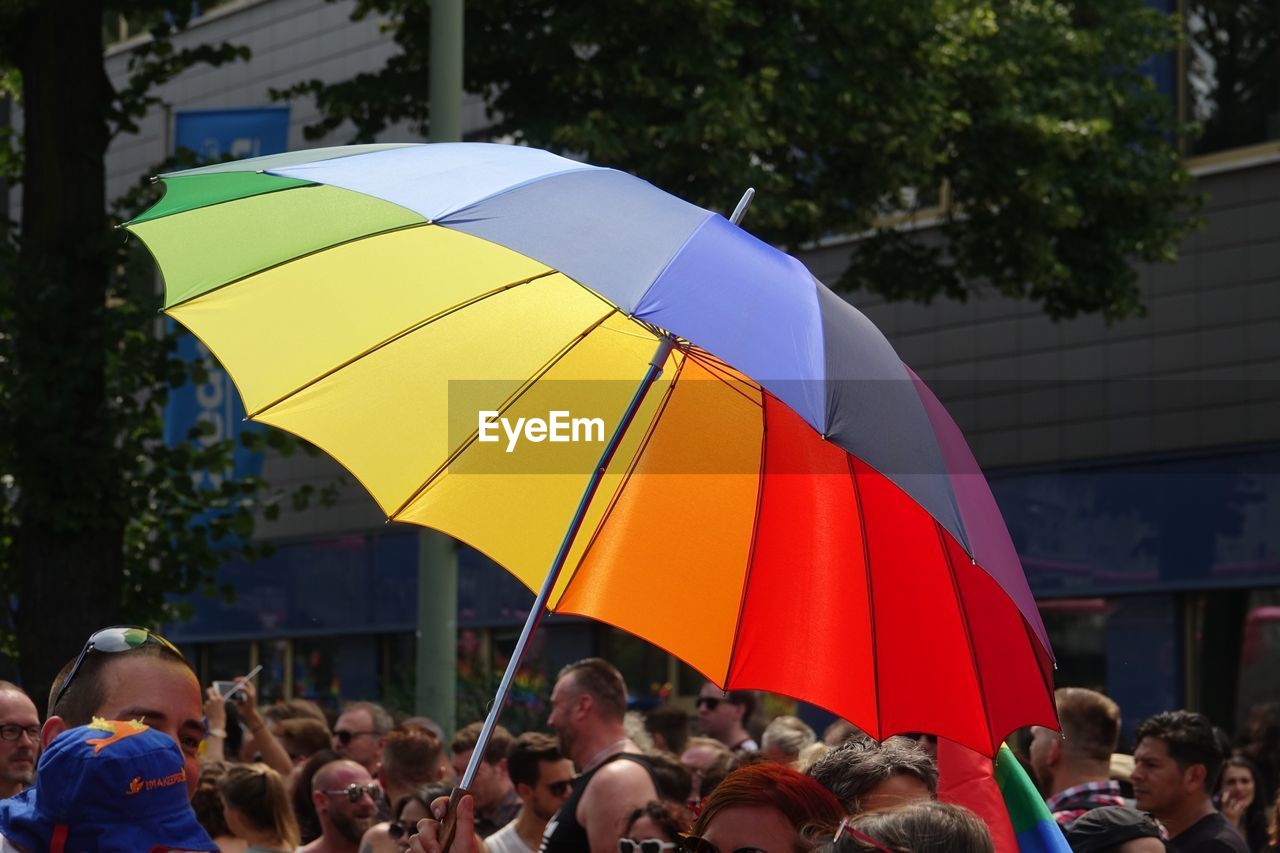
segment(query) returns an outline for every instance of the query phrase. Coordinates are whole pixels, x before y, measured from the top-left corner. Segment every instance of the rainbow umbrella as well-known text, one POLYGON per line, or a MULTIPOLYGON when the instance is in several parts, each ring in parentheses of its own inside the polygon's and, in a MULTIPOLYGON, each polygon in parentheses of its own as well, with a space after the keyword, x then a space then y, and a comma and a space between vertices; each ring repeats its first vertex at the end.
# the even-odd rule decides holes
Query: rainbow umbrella
POLYGON ((618 626, 680 657, 725 689, 767 689, 823 706, 879 738, 903 731, 931 731, 992 755, 1010 730, 1028 724, 1054 725, 1049 643, 994 501, 953 421, 865 317, 814 279, 802 264, 713 213, 679 200, 630 175, 514 145, 444 144, 331 148, 223 164, 166 175, 164 199, 128 226, 155 254, 165 279, 165 311, 201 338, 234 379, 250 419, 293 432, 330 453, 365 486, 389 519, 437 528, 489 555, 539 595, 486 726, 490 730, 527 637, 545 610, 585 615, 618 626))

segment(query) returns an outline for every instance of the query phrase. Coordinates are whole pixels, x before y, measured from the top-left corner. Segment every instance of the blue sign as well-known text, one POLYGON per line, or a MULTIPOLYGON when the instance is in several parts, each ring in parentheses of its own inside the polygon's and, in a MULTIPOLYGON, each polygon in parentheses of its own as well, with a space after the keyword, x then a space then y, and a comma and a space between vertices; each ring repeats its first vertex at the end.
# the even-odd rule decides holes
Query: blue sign
POLYGON ((195 152, 202 161, 214 162, 227 158, 240 159, 284 152, 288 146, 289 108, 284 107, 254 108, 218 110, 181 111, 176 113, 174 139, 176 147, 183 147, 195 152))
MULTIPOLYGON (((208 349, 191 334, 181 333, 178 339, 178 356, 188 364, 202 359, 208 363, 206 381, 198 385, 187 384, 172 391, 165 413, 165 438, 170 445, 185 440, 190 430, 202 422, 212 427, 200 441, 207 445, 229 439, 235 442, 232 470, 193 472, 198 488, 217 488, 225 477, 255 476, 261 473, 264 455, 241 446, 239 438, 244 431, 262 429, 257 425, 244 421, 245 413, 238 393, 226 372, 211 358, 208 349)), ((287 150, 289 107, 270 107, 222 110, 179 111, 175 119, 175 145, 193 150, 203 161, 220 161, 228 157, 243 158, 278 153, 287 150)))

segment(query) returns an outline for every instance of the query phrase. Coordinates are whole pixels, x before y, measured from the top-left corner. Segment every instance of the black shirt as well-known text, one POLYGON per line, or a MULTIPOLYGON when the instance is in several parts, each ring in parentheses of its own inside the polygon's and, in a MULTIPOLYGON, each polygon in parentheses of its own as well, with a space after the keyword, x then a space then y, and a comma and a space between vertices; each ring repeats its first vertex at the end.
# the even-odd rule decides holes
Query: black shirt
POLYGON ((590 847, 586 829, 577 820, 576 811, 581 798, 594 775, 603 767, 616 760, 630 760, 641 765, 653 780, 651 764, 643 754, 620 752, 606 759, 590 771, 576 778, 570 795, 548 823, 543 836, 539 853, 589 853, 590 847))
POLYGON ((1239 832, 1218 812, 1214 812, 1198 821, 1170 841, 1169 846, 1179 853, 1249 853, 1249 848, 1239 832))

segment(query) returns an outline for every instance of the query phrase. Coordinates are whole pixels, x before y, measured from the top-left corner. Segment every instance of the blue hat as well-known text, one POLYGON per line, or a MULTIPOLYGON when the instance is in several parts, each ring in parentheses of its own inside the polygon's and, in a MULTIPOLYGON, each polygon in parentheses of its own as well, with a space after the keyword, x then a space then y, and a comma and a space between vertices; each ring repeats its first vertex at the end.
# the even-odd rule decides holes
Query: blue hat
POLYGON ((197 820, 189 802, 183 755, 173 739, 138 722, 116 722, 94 718, 92 724, 67 730, 56 737, 38 761, 35 786, 10 799, 0 801, 0 835, 29 850, 56 853, 153 853, 157 851, 217 851, 217 847, 197 820))

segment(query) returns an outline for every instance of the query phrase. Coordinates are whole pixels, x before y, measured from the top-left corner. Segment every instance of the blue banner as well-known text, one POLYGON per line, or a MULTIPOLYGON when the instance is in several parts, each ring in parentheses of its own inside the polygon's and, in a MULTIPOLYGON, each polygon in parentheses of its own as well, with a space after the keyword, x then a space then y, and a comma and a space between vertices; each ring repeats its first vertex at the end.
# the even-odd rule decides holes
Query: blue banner
MULTIPOLYGON (((240 435, 247 430, 262 429, 258 425, 246 422, 242 403, 231 379, 210 356, 208 349, 191 334, 183 332, 178 337, 178 357, 189 363, 204 359, 208 366, 206 381, 198 385, 187 384, 172 391, 165 413, 165 438, 171 444, 185 440, 189 431, 199 423, 210 424, 211 432, 200 440, 207 445, 226 439, 235 441, 232 470, 223 472, 207 471, 193 473, 199 488, 217 488, 225 476, 239 477, 260 475, 264 454, 246 449, 240 444, 240 435)), ((193 150, 203 162, 216 162, 228 157, 243 158, 279 153, 288 149, 289 107, 237 109, 180 111, 175 116, 174 146, 193 150)))
POLYGON ((266 107, 258 108, 181 111, 176 113, 174 138, 175 146, 190 149, 204 162, 214 162, 228 157, 240 159, 284 152, 288 145, 289 107, 266 107))

